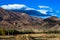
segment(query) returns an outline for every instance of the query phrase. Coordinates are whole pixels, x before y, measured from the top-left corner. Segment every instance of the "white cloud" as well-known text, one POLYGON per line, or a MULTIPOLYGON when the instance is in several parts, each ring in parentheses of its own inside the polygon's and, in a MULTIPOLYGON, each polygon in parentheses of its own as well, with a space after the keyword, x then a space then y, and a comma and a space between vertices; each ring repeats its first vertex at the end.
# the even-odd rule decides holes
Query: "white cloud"
POLYGON ((43 14, 47 14, 48 10, 36 10, 42 13, 43 14))
POLYGON ((47 14, 48 11, 50 11, 50 12, 52 11, 52 8, 50 8, 49 6, 39 5, 38 7, 41 8, 40 10, 36 10, 42 13, 42 14, 47 14), (42 9, 43 8, 43 9, 42 9))
POLYGON ((51 13, 51 16, 58 16, 54 13, 51 13))
POLYGON ((33 8, 27 8, 24 10, 36 10, 33 8))
POLYGON ((42 6, 40 5, 37 7, 42 8, 51 8, 48 6, 42 6))
POLYGON ((30 10, 36 10, 33 8, 29 8, 28 6, 21 4, 7 4, 9 5, 4 5, 0 6, 1 8, 6 9, 19 9, 30 10))
POLYGON ((9 5, 4 5, 0 6, 1 7, 4 9, 20 9, 27 6, 23 5, 24 4, 7 4, 9 5))

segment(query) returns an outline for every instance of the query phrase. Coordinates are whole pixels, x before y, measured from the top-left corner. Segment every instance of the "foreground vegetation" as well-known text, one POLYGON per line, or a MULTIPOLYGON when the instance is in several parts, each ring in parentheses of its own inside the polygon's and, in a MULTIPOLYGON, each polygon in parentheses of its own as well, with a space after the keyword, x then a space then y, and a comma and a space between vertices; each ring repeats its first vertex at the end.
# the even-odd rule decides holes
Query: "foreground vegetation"
POLYGON ((41 31, 37 32, 38 31, 35 32, 31 30, 26 30, 22 31, 10 30, 5 30, 2 28, 0 28, 0 35, 13 35, 24 34, 43 34, 41 33, 48 34, 60 34, 60 31, 56 30, 44 30, 40 32, 41 31))
POLYGON ((11 30, 5 30, 1 28, 0 29, 0 40, 6 40, 4 39, 9 40, 60 40, 60 31, 56 30, 46 30, 40 31, 36 32, 38 31, 26 30, 22 31, 21 29, 21 31, 11 30), (12 35, 12 36, 11 37, 11 35, 12 35))

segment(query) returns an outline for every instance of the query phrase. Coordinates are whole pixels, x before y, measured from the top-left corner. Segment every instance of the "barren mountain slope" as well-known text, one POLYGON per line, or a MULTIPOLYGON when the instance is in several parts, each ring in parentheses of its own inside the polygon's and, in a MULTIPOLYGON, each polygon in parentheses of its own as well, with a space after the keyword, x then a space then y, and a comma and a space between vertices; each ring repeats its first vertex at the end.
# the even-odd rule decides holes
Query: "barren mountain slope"
MULTIPOLYGON (((41 30, 39 29, 49 29, 53 28, 57 25, 59 25, 60 26, 60 19, 56 18, 58 17, 53 16, 49 18, 44 19, 40 18, 32 17, 27 14, 22 12, 23 13, 19 12, 16 12, 8 10, 3 10, 5 9, 0 8, 0 27, 5 29, 9 29, 22 30, 20 29, 26 30, 37 29, 41 30)), ((60 28, 60 27, 57 27, 58 28, 60 28)), ((55 28, 55 29, 56 29, 57 28, 55 28)))

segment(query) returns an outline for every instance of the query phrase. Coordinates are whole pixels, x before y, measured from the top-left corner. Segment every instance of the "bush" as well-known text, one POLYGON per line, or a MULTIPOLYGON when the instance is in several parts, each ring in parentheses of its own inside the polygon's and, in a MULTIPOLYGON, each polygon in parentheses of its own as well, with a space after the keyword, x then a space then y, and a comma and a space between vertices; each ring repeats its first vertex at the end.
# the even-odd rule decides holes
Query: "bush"
POLYGON ((47 31, 42 32, 44 33, 60 33, 60 31, 54 30, 49 30, 47 31))
POLYGON ((2 28, 0 28, 0 35, 5 35, 5 30, 2 28))

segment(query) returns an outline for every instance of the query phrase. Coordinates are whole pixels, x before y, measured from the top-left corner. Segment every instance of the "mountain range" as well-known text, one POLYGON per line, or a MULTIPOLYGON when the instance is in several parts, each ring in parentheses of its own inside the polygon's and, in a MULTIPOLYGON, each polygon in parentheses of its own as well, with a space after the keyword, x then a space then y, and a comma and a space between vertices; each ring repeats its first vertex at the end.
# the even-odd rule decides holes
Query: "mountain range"
MULTIPOLYGON (((30 16, 31 14, 35 13, 35 15, 38 15, 38 16, 48 16, 48 15, 39 14, 39 12, 36 11, 33 11, 33 10, 27 10, 25 11, 25 10, 5 10, 6 9, 0 8, 0 28, 4 28, 4 29, 9 30, 10 29, 11 30, 11 29, 17 30, 18 32, 19 30, 33 30, 33 29, 38 29, 38 30, 48 30, 49 29, 51 30, 53 29, 53 30, 60 30, 60 19, 55 16, 52 16, 44 19, 44 18, 38 18, 38 17, 30 16)), ((49 16, 50 16, 50 15, 49 16)))

